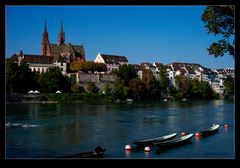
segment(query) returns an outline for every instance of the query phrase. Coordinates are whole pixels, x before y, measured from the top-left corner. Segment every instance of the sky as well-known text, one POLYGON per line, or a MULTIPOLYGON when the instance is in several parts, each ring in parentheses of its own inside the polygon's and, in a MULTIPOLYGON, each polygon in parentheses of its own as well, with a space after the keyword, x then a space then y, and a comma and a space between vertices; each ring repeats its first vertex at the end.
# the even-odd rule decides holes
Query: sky
POLYGON ((24 54, 33 54, 40 55, 41 51, 41 43, 45 20, 46 18, 47 28, 50 43, 57 43, 58 35, 60 31, 60 24, 61 20, 65 34, 65 43, 71 43, 74 45, 83 45, 85 52, 85 59, 89 61, 94 61, 98 53, 127 56, 129 64, 138 64, 142 62, 160 62, 164 64, 169 64, 174 62, 197 63, 209 68, 213 69, 234 67, 234 60, 232 56, 226 55, 218 58, 208 55, 207 47, 212 43, 220 38, 207 33, 201 20, 201 16, 206 6, 160 6, 139 6, 109 6, 92 6, 58 6, 54 5, 50 6, 19 6, 7 5, 5 10, 6 46, 6 57, 10 57, 22 49, 24 54))

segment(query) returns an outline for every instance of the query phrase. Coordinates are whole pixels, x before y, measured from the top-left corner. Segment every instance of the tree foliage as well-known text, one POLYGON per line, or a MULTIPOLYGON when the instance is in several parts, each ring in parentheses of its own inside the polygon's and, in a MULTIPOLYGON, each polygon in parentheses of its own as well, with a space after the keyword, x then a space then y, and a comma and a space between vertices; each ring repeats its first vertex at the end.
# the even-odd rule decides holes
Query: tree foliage
POLYGON ((223 55, 228 53, 228 54, 233 56, 234 58, 234 42, 235 41, 230 38, 234 35, 234 6, 224 5, 220 5, 222 6, 207 6, 204 11, 201 18, 205 25, 206 30, 208 34, 213 33, 211 34, 223 36, 221 37, 223 38, 217 41, 218 42, 213 42, 208 49, 209 55, 213 55, 216 57, 221 56, 225 56, 223 55))
POLYGON ((140 100, 141 98, 142 96, 143 98, 144 92, 144 86, 143 84, 139 78, 134 78, 136 79, 131 79, 129 83, 129 96, 136 100, 136 99, 140 100))
POLYGON ((14 92, 25 93, 29 91, 31 89, 36 89, 37 85, 36 81, 37 75, 37 74, 31 71, 26 63, 23 60, 20 66, 19 66, 10 59, 6 59, 6 86, 7 92, 14 92))
POLYGON ((82 61, 73 61, 70 65, 70 70, 74 71, 75 72, 81 71, 87 73, 89 71, 93 72, 92 73, 96 71, 99 72, 103 72, 107 71, 107 68, 105 64, 103 63, 96 63, 92 61, 84 61, 80 60, 82 61))
POLYGON ((160 98, 160 85, 158 81, 157 81, 153 75, 152 71, 149 69, 145 69, 143 70, 142 81, 143 85, 144 83, 145 93, 146 97, 153 99, 160 98))
POLYGON ((234 94, 234 78, 230 76, 227 76, 227 78, 224 82, 224 87, 225 87, 224 91, 224 95, 227 99, 229 96, 233 96, 234 94))
POLYGON ((40 90, 45 93, 54 93, 58 90, 65 91, 69 91, 70 85, 68 78, 68 77, 62 75, 61 70, 59 67, 51 67, 44 73, 40 74, 39 79, 38 77, 38 81, 40 88, 40 90))
POLYGON ((128 85, 129 81, 132 79, 136 78, 137 76, 137 74, 135 68, 131 65, 123 64, 125 65, 121 65, 119 68, 119 70, 113 72, 118 76, 116 77, 121 77, 119 78, 124 79, 126 85, 128 85))
POLYGON ((166 71, 161 63, 159 70, 160 72, 160 82, 161 90, 165 92, 166 92, 169 84, 166 71))

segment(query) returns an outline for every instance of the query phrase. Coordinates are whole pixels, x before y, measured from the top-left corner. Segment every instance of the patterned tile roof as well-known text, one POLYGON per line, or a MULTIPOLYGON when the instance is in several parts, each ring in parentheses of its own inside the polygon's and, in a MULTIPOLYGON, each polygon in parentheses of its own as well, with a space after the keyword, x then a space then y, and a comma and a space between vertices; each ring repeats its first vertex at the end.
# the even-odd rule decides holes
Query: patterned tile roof
POLYGON ((51 54, 56 54, 65 53, 65 52, 77 55, 83 55, 81 56, 85 57, 85 54, 83 46, 77 45, 73 45, 70 43, 66 44, 64 44, 59 46, 56 44, 50 44, 50 50, 51 54))
POLYGON ((106 62, 104 63, 111 64, 119 64, 119 62, 128 62, 128 59, 124 56, 111 55, 105 54, 100 54, 104 60, 106 62))

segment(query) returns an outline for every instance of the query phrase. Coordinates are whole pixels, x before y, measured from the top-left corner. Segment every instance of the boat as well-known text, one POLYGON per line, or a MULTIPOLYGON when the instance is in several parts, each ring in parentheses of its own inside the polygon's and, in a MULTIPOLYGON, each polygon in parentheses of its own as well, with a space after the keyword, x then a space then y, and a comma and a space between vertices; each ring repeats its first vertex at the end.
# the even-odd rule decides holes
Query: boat
POLYGON ((190 141, 190 140, 193 136, 194 134, 191 133, 180 137, 174 138, 173 139, 161 142, 154 142, 153 145, 156 146, 172 146, 185 143, 190 141))
POLYGON ((201 131, 199 131, 200 136, 205 137, 206 137, 215 133, 218 132, 219 126, 221 125, 217 124, 213 124, 212 126, 208 128, 201 131))
POLYGON ((69 155, 61 157, 59 158, 102 158, 106 149, 102 148, 98 146, 99 147, 96 147, 94 151, 84 152, 71 155, 69 155))
POLYGON ((177 133, 173 133, 171 134, 162 136, 154 138, 142 140, 138 140, 133 142, 133 144, 140 146, 144 146, 153 145, 153 143, 161 142, 172 139, 175 137, 176 137, 177 133))

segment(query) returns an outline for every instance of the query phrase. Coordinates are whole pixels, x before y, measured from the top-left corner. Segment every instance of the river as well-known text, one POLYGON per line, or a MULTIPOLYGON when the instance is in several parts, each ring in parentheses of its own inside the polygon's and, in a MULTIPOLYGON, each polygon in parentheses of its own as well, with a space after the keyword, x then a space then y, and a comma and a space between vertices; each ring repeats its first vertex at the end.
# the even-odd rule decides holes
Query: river
POLYGON ((167 102, 162 102, 119 104, 104 104, 82 103, 61 104, 33 103, 6 103, 6 158, 55 158, 76 153, 94 150, 97 145, 106 148, 103 159, 175 159, 173 158, 182 159, 235 159, 235 116, 234 101, 214 100, 213 101, 167 102), (125 145, 129 144, 133 146, 132 142, 139 139, 151 138, 175 132, 181 134, 182 132, 191 133, 210 127, 214 123, 221 124, 217 133, 205 138, 192 138, 191 143, 166 150, 158 152, 153 148, 149 153, 142 150, 134 151, 125 151, 125 145), (228 124, 227 129, 222 125, 228 124))

